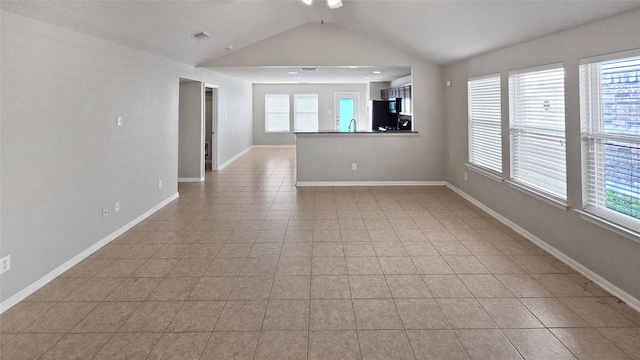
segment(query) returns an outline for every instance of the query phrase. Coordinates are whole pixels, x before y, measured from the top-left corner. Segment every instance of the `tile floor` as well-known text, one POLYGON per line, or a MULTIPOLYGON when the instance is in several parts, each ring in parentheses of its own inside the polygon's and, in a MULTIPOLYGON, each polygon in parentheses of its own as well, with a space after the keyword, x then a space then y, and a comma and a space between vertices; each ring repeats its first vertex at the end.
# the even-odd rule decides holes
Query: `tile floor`
POLYGON ((8 359, 447 359, 640 359, 640 314, 444 187, 377 187, 295 188, 295 152, 291 149, 254 149, 221 171, 208 173, 205 184, 180 184, 179 198, 0 316, 0 358, 8 359))

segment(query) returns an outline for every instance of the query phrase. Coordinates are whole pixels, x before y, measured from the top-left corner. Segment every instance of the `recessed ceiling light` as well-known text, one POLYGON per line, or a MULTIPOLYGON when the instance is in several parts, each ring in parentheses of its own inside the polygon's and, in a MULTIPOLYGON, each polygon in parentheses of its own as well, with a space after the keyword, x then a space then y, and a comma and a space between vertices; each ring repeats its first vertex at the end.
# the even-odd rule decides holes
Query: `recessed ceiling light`
POLYGON ((313 0, 302 0, 305 4, 310 5, 311 5, 312 1, 313 0))
POLYGON ((297 71, 288 71, 288 73, 294 75, 292 74, 296 74, 299 72, 297 71))
POLYGON ((372 72, 375 74, 380 74, 383 72, 381 71, 377 70, 372 72))
POLYGON ((227 51, 231 51, 234 47, 234 45, 229 45, 225 48, 227 51))
POLYGON ((356 69, 359 67, 357 66, 349 66, 350 69, 356 69))

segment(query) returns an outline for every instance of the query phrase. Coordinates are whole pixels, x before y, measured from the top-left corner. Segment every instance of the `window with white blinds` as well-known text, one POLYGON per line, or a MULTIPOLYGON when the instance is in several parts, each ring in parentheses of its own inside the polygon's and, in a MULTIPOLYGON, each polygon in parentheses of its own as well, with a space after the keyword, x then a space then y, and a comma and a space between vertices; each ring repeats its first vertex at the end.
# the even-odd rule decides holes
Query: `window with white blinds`
POLYGON ((289 94, 265 94, 265 132, 290 132, 290 119, 289 94))
POLYGON ((294 131, 305 132, 314 132, 318 131, 318 94, 294 94, 294 131))
POLYGON ((565 114, 564 95, 564 68, 560 64, 543 67, 509 72, 509 100, 511 167, 511 181, 532 191, 562 202, 566 201, 567 194, 566 185, 565 114))
POLYGON ((502 152, 501 129, 501 104, 500 73, 487 76, 474 78, 468 80, 468 130, 469 152, 469 163, 476 166, 487 169, 499 174, 502 174, 502 152))
POLYGON ((640 231, 640 51, 636 51, 634 57, 618 58, 622 55, 611 56, 615 58, 592 62, 588 60, 581 62, 580 69, 581 118, 584 161, 583 173, 584 179, 584 207, 586 211, 635 230, 640 231))

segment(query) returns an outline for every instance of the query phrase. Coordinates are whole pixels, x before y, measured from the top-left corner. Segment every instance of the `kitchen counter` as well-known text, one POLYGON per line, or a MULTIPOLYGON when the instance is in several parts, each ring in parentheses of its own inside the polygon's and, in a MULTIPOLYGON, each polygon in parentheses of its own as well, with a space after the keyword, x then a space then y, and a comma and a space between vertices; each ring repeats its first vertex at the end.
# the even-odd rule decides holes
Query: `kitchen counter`
POLYGON ((333 135, 350 134, 354 135, 357 134, 402 134, 409 135, 418 134, 418 131, 404 130, 392 130, 382 131, 364 130, 360 130, 353 132, 343 132, 332 130, 321 130, 314 132, 295 132, 296 135, 306 135, 329 134, 333 135))
POLYGON ((423 179, 420 164, 426 160, 422 153, 409 150, 418 147, 424 140, 419 132, 393 130, 388 132, 372 131, 343 132, 331 131, 303 132, 296 132, 296 168, 297 174, 296 185, 301 186, 349 186, 366 184, 367 186, 397 184, 413 184, 423 179))

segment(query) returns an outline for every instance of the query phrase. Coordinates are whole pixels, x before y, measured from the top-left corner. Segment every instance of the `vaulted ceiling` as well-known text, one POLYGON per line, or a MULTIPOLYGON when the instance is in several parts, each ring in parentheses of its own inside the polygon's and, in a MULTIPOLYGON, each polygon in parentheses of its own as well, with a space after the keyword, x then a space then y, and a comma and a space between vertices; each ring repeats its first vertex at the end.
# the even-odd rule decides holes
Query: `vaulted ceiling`
POLYGON ((590 22, 640 8, 640 1, 519 1, 407 1, 391 0, 387 1, 343 0, 344 6, 333 10, 329 9, 324 0, 317 0, 309 7, 300 0, 225 0, 191 1, 187 0, 159 1, 144 0, 130 1, 75 0, 65 1, 2 0, 1 6, 3 10, 160 55, 184 63, 196 66, 236 50, 307 23, 319 22, 332 23, 348 30, 394 44, 399 48, 440 64, 447 64, 472 56, 555 33, 590 22), (203 30, 212 36, 206 40, 195 40, 192 35, 203 30))

